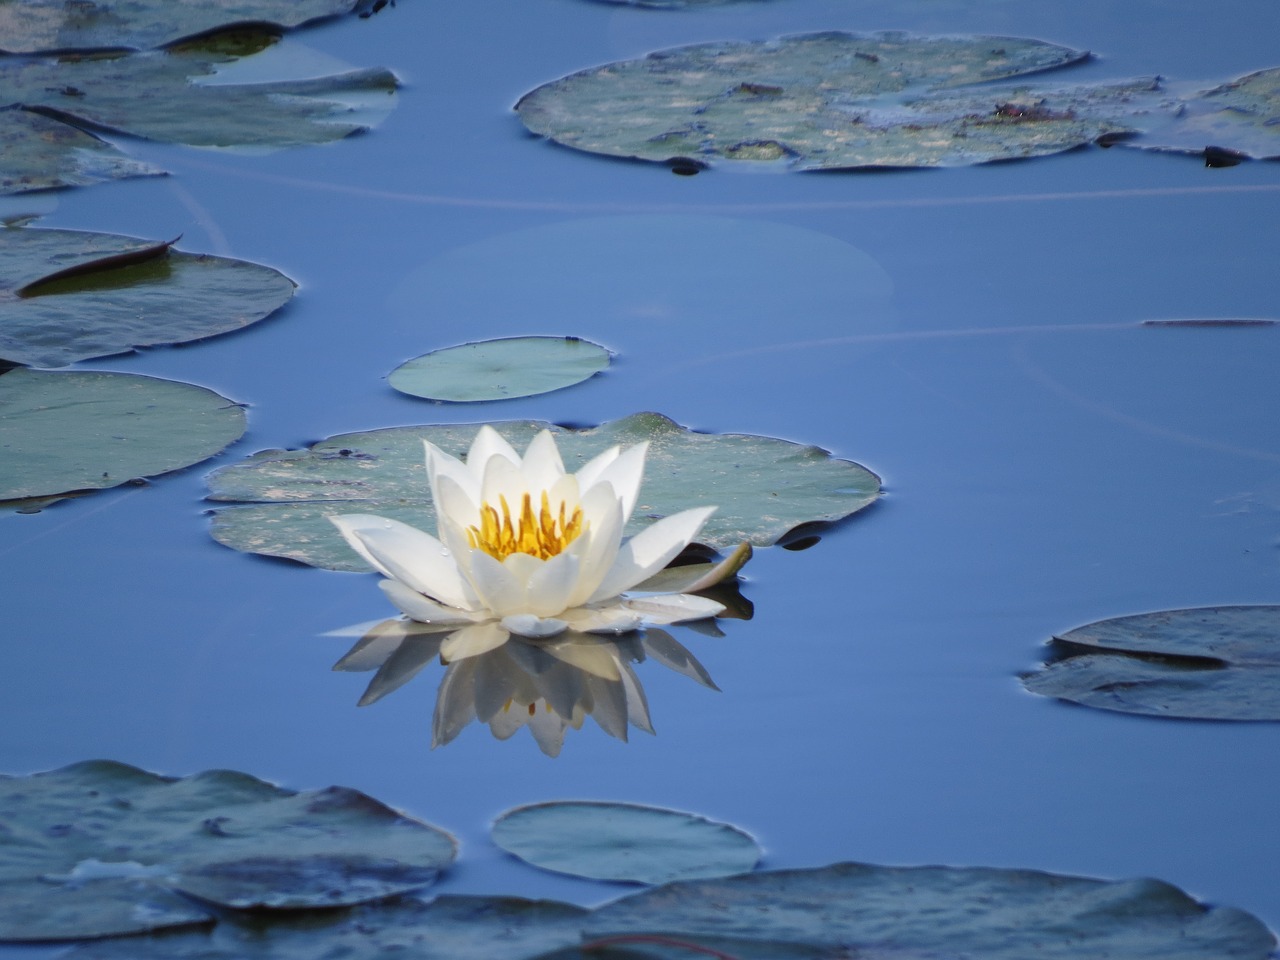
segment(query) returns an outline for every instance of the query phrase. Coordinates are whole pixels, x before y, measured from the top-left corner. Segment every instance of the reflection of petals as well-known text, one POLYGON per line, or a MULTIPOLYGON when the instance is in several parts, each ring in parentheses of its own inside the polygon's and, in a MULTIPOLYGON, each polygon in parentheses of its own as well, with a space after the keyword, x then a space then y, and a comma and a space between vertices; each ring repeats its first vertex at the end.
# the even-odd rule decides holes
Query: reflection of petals
POLYGON ((499 623, 485 622, 468 626, 448 636, 440 646, 440 656, 446 663, 477 656, 501 646, 507 642, 509 634, 499 623))
POLYGON ((617 655, 611 644, 594 641, 585 642, 573 639, 546 644, 543 648, 545 652, 558 659, 598 677, 608 680, 617 680, 619 676, 619 664, 617 655))
POLYGON ((358 703, 359 706, 368 706, 407 683, 424 667, 438 656, 441 646, 442 637, 436 636, 407 637, 381 666, 369 684, 358 703))

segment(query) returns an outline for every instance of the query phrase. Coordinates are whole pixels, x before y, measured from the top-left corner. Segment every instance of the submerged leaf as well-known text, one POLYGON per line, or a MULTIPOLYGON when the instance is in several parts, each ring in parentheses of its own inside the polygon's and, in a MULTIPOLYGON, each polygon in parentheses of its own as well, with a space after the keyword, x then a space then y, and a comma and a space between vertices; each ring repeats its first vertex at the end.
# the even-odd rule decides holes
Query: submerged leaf
POLYGON ((1152 716, 1243 721, 1280 721, 1280 605, 1256 605, 1181 609, 1108 619, 1055 636, 1055 645, 1064 656, 1021 678, 1028 691, 1097 708, 1152 716))
POLYGON ((0 940, 56 940, 110 936, 207 922, 210 913, 175 892, 232 908, 328 908, 385 898, 429 884, 454 859, 456 844, 447 833, 396 813, 364 794, 338 786, 299 794, 234 771, 211 771, 183 779, 163 777, 112 761, 91 761, 28 777, 0 777, 0 822, 6 842, 0 846, 0 940))
POLYGON ((18 363, 41 366, 61 366, 80 360, 125 352, 135 347, 194 340, 242 328, 271 314, 294 296, 295 284, 276 270, 250 262, 173 251, 170 244, 70 230, 0 229, 0 357, 18 363))
POLYGON ((577 337, 521 337, 474 342, 437 350, 402 364, 389 375, 388 382, 398 391, 422 398, 458 402, 472 402, 524 397, 550 392, 582 382, 608 367, 611 355, 605 348, 577 337))
POLYGON ((130 159, 105 141, 60 121, 16 107, 0 108, 0 195, 71 186, 79 186, 132 177, 162 175, 163 171, 148 164, 130 159))
POLYGON ((762 854, 754 839, 738 828, 694 815, 661 808, 621 803, 559 801, 519 807, 503 813, 493 824, 491 836, 497 846, 530 864, 551 871, 593 879, 657 884, 680 879, 719 877, 752 871, 762 854))
POLYGON ((0 375, 0 500, 49 496, 76 490, 110 488, 140 477, 152 476, 187 467, 217 454, 245 433, 244 409, 214 392, 194 385, 128 374, 100 372, 42 372, 17 368, 0 375))
MULTIPOLYGON (((570 471, 614 445, 650 444, 640 501, 626 532, 632 535, 661 517, 695 506, 717 505, 698 540, 716 548, 732 548, 745 541, 759 546, 771 544, 800 523, 838 520, 870 505, 879 496, 879 477, 856 463, 835 459, 819 448, 766 437, 693 433, 659 414, 645 413, 579 431, 534 421, 510 421, 492 425, 520 450, 542 429, 552 430, 570 471)), ((365 570, 327 517, 356 511, 390 517, 430 531, 436 528, 423 461, 423 438, 454 455, 463 455, 477 432, 477 424, 403 427, 336 436, 306 450, 265 452, 210 474, 210 499, 241 504, 215 511, 212 533, 218 541, 239 550, 289 558, 332 569, 365 570)))

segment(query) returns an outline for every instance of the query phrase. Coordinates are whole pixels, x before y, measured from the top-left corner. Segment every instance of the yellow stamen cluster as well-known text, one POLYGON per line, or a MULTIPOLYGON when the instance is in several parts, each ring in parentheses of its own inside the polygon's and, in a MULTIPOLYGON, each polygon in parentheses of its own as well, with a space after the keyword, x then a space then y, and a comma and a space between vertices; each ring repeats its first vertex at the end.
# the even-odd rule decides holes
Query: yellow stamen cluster
POLYGON ((539 514, 534 515, 531 495, 525 492, 518 516, 514 520, 505 496, 499 496, 501 512, 488 503, 482 504, 479 525, 468 528, 467 533, 470 547, 481 550, 500 561, 515 553, 526 553, 544 560, 558 555, 585 530, 581 507, 577 507, 567 516, 566 504, 562 501, 557 512, 552 512, 547 492, 543 490, 539 514))

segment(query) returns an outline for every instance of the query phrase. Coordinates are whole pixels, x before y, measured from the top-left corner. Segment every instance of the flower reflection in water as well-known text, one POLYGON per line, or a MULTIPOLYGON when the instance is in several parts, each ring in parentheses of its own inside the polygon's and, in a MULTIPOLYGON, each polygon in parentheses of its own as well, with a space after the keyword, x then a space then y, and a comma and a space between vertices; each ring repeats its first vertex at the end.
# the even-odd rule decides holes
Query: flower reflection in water
MULTIPOLYGON (((718 689, 696 657, 666 631, 652 628, 609 639, 567 631, 549 640, 529 640, 516 636, 497 648, 448 663, 439 689, 433 722, 432 747, 451 742, 473 719, 487 724, 495 737, 505 740, 527 725, 543 753, 558 756, 568 727, 580 729, 588 715, 608 734, 626 742, 629 725, 653 734, 647 700, 632 665, 651 659, 712 689, 718 689)), ((377 670, 359 703, 366 706, 401 687, 438 656, 449 634, 408 619, 392 619, 374 625, 335 666, 335 670, 353 672, 377 670)))

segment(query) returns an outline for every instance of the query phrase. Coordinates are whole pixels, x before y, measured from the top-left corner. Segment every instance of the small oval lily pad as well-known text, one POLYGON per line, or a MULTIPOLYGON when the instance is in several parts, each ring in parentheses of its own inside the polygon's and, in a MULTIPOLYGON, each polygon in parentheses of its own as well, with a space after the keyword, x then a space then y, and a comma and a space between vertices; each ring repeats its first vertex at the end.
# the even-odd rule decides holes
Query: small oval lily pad
POLYGON ((1060 658, 1021 678, 1025 688, 1034 693, 1102 709, 1152 716, 1241 721, 1280 721, 1280 605, 1247 605, 1169 610, 1104 620, 1057 635, 1052 643, 1060 658))
POLYGON ((401 815, 362 793, 338 786, 299 794, 234 771, 212 771, 181 779, 164 777, 113 761, 91 761, 28 777, 0 777, 0 889, 0 940, 57 940, 111 936, 208 922, 210 912, 176 894, 187 894, 227 908, 327 908, 388 898, 430 884, 454 859, 457 844, 447 833, 401 815))
POLYGON ((675 880, 726 876, 753 870, 762 854, 754 838, 735 827, 698 816, 662 808, 624 803, 561 801, 518 807, 504 813, 494 822, 490 837, 500 848, 539 868, 591 879, 657 884, 675 880))
POLYGON ((175 471, 213 456, 242 436, 247 425, 243 408, 213 391, 190 384, 120 373, 68 371, 47 372, 15 368, 0 376, 0 500, 47 496, 77 490, 111 488, 135 479, 175 471))
POLYGON ((397 391, 427 399, 457 402, 476 402, 532 396, 568 387, 586 380, 608 367, 611 353, 597 344, 575 337, 552 337, 534 336, 474 342, 437 350, 402 364, 389 375, 388 381, 397 391))
MULTIPOLYGON (((867 507, 879 497, 880 478, 857 463, 835 459, 819 448, 756 435, 695 433, 658 414, 644 413, 589 429, 573 430, 538 421, 505 421, 492 424, 515 447, 523 450, 540 430, 550 429, 570 471, 614 445, 629 446, 646 440, 650 444, 640 499, 626 532, 633 535, 659 518, 690 507, 717 505, 698 540, 717 549, 731 549, 745 541, 757 546, 770 545, 800 523, 837 521, 867 507)), ((304 450, 262 452, 241 463, 215 470, 209 477, 209 499, 238 505, 215 510, 211 535, 222 544, 244 551, 279 556, 330 569, 366 570, 327 517, 345 513, 374 513, 434 531, 436 524, 425 474, 422 442, 425 438, 455 456, 464 456, 480 424, 400 427, 336 436, 304 450)))

